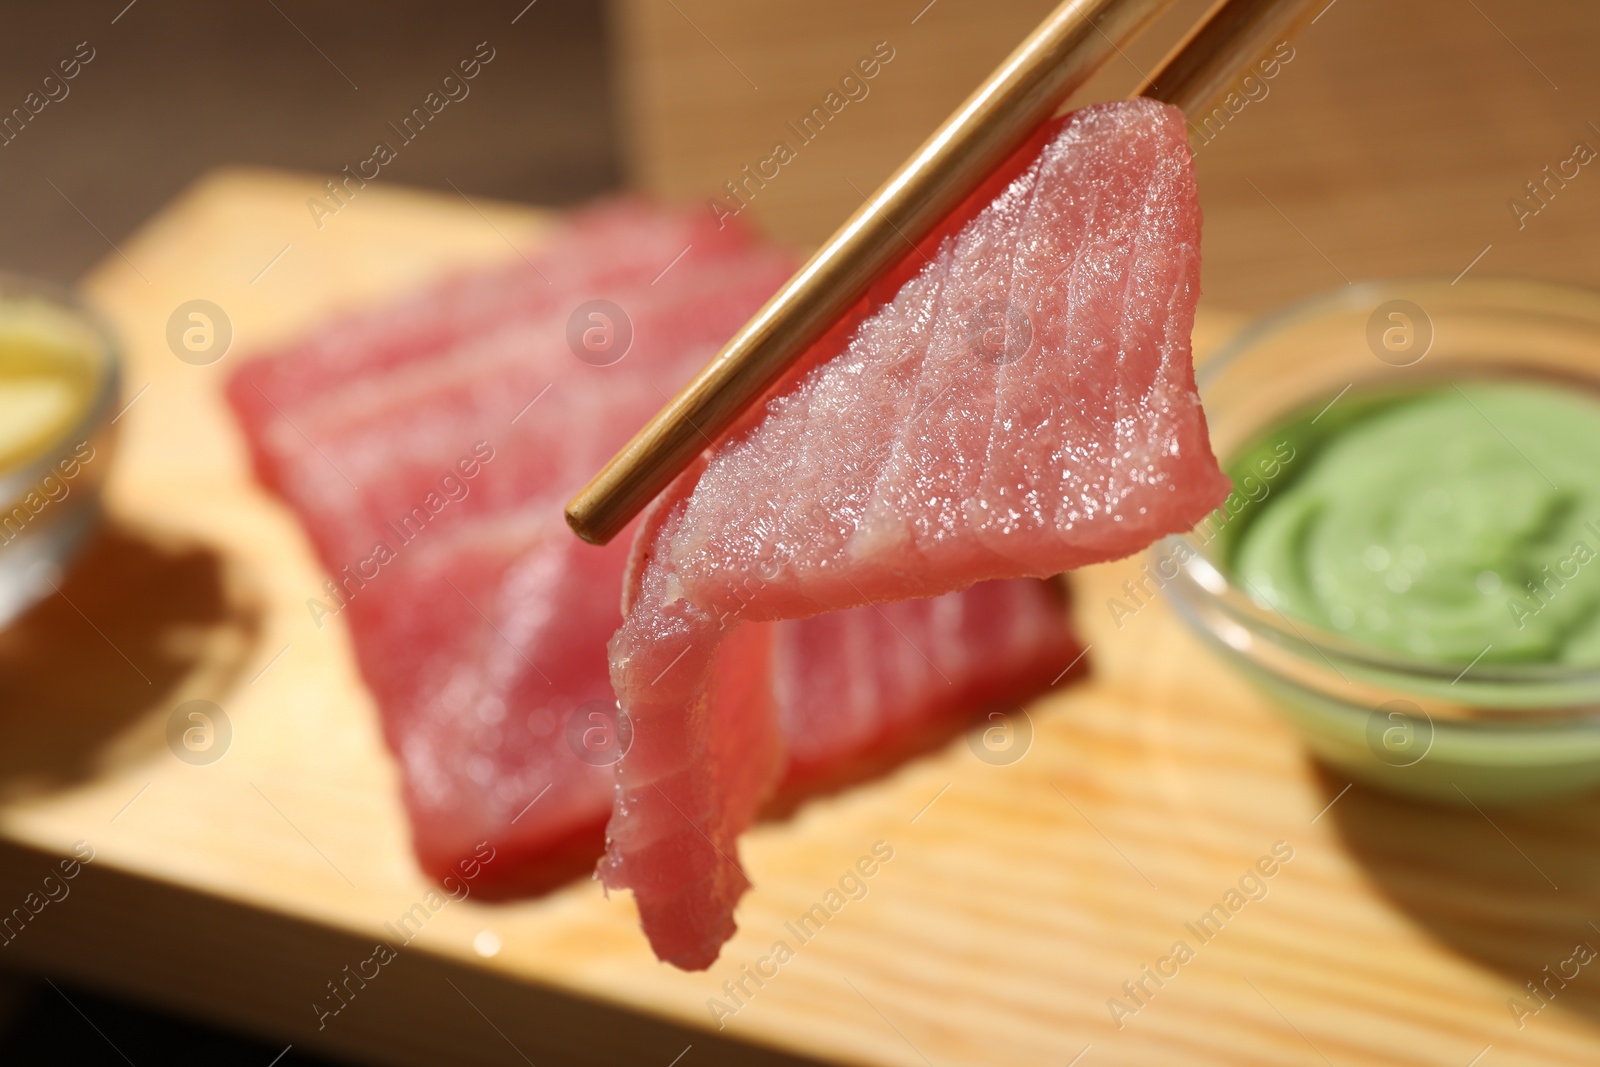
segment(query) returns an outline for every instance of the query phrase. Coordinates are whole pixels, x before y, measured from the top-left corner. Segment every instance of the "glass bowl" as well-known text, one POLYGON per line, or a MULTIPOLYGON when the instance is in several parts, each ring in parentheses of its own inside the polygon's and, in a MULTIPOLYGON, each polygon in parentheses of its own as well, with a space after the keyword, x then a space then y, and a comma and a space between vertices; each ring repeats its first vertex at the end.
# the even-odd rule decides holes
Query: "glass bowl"
MULTIPOLYGON (((1156 545, 1152 569, 1169 584, 1178 613, 1221 655, 1269 695, 1319 758, 1357 779, 1389 790, 1458 804, 1511 805, 1553 800, 1600 786, 1600 670, 1561 665, 1475 663, 1447 666, 1406 658, 1282 614, 1239 589, 1228 573, 1215 513, 1190 533, 1156 545)), ((1556 380, 1600 394, 1600 292, 1540 281, 1419 279, 1360 283, 1290 306, 1251 325, 1201 366, 1197 376, 1215 450, 1226 470, 1233 456, 1284 420, 1369 388, 1407 388, 1468 376, 1512 376, 1556 380)))
POLYGON ((102 483, 111 457, 113 408, 120 387, 120 351, 108 328, 67 290, 39 281, 0 274, 0 391, 0 417, 9 425, 0 425, 0 626, 4 626, 57 586, 66 566, 98 524, 102 483))

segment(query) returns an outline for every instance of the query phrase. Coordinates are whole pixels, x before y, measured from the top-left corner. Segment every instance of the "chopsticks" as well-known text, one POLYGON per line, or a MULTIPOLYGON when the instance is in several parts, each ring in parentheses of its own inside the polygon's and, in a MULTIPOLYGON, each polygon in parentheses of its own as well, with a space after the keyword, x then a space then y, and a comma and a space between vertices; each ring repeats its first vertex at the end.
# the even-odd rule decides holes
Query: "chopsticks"
MULTIPOLYGON (((1055 9, 758 313, 724 347, 721 352, 614 457, 566 507, 566 521, 580 538, 599 545, 610 541, 707 446, 729 428, 879 277, 924 237, 1106 61, 1175 0, 1067 0, 1055 9)), ((1307 14, 1307 0, 1220 0, 1134 93, 1179 106, 1194 120, 1227 86, 1236 71, 1274 41, 1284 39, 1307 14)))
MULTIPOLYGON (((1210 136, 1200 126, 1214 115, 1213 106, 1226 95, 1243 66, 1256 60, 1277 44, 1285 42, 1310 20, 1314 8, 1310 0, 1221 0, 1195 25, 1130 96, 1143 96, 1181 108, 1202 138, 1210 136)), ((1219 117, 1224 125, 1231 113, 1219 117)))

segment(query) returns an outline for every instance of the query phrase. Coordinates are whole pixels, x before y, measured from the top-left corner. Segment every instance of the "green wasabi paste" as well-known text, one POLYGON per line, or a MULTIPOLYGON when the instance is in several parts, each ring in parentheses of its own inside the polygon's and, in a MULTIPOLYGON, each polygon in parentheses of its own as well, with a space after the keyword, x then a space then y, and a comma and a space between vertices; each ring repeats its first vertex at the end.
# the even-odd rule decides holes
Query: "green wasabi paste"
MULTIPOLYGON (((1304 414, 1263 437, 1263 442, 1292 442, 1298 456, 1286 479, 1231 532, 1225 558, 1244 589, 1288 615, 1392 654, 1442 663, 1543 663, 1600 666, 1600 400, 1577 388, 1525 380, 1472 379, 1404 393, 1348 396, 1317 415, 1304 414)), ((1240 454, 1246 463, 1263 444, 1240 454)))

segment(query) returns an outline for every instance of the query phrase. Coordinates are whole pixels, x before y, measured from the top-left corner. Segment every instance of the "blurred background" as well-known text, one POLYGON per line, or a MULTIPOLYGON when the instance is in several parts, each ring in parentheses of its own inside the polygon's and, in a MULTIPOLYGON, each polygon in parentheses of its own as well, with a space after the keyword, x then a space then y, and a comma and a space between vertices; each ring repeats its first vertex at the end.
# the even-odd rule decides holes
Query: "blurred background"
MULTIPOLYGON (((191 0, 97 0, 69 5, 6 4, 0 44, 0 113, 17 105, 85 41, 93 53, 62 100, 52 103, 0 148, 0 269, 70 281, 108 258, 155 213, 213 167, 266 166, 329 175, 365 156, 387 123, 410 109, 477 41, 492 41, 497 57, 451 110, 384 172, 383 182, 541 205, 567 205, 621 186, 689 202, 713 199, 880 40, 895 52, 870 89, 752 201, 747 216, 767 232, 803 248, 822 240, 1049 8, 1050 0, 880 0, 649 0, 348 4, 269 0, 217 5, 191 0)), ((1528 187, 1583 142, 1600 146, 1600 65, 1593 63, 1600 4, 1554 0, 1533 7, 1508 0, 1332 0, 1302 36, 1269 89, 1198 153, 1206 231, 1205 301, 1225 311, 1256 312, 1355 278, 1475 271, 1545 276, 1600 286, 1600 179, 1585 172, 1534 202, 1528 187), (1515 199, 1541 208, 1518 218, 1515 199)), ((0 983, 0 1063, 147 1063, 187 1054, 215 1063, 317 1063, 267 1036, 230 1037, 208 1020, 177 1020, 71 985, 16 972, 0 983)), ((1120 96, 1203 4, 1187 2, 1083 92, 1083 100, 1120 96)))
MULTIPOLYGON (((931 129, 1051 5, 1041 0, 847 3, 842 0, 629 0, 456 5, 314 5, 285 0, 237 5, 127 1, 48 8, 12 4, 1 49, 0 98, 11 108, 83 40, 96 51, 64 102, 52 105, 3 149, 0 267, 72 280, 200 174, 222 164, 262 164, 331 174, 363 157, 386 123, 407 111, 467 47, 489 38, 499 54, 469 99, 383 172, 385 181, 541 204, 566 204, 626 183, 670 198, 709 199, 756 160, 878 40, 896 51, 865 101, 850 109, 754 200, 748 215, 773 234, 805 246, 819 242, 931 129)), ((1459 272, 1489 245, 1479 269, 1600 282, 1600 263, 1585 237, 1600 215, 1600 198, 1581 180, 1521 228, 1507 204, 1594 131, 1600 72, 1587 58, 1600 10, 1579 0, 1550 0, 1533 11, 1505 0, 1420 0, 1402 5, 1335 0, 1295 44, 1295 58, 1245 112, 1200 153, 1208 298, 1224 307, 1255 311, 1351 278, 1459 272)), ((1080 95, 1102 99, 1125 90, 1203 4, 1188 0, 1080 95)))

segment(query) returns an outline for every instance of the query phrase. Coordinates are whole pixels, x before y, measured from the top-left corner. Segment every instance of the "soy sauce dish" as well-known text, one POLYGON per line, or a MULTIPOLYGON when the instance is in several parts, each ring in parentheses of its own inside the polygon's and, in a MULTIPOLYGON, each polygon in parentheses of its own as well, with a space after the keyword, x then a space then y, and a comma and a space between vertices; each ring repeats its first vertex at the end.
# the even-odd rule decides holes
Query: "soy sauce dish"
POLYGON ((1322 760, 1371 785, 1458 804, 1525 804, 1573 795, 1600 785, 1600 293, 1540 281, 1462 279, 1362 283, 1292 306, 1251 326, 1201 367, 1198 376, 1215 449, 1236 487, 1233 496, 1191 533, 1157 545, 1152 569, 1166 577, 1180 615, 1266 693, 1322 760))
POLYGON ((119 388, 119 354, 109 331, 65 290, 20 278, 0 275, 0 626, 6 625, 38 599, 54 591, 64 569, 97 525, 100 513, 100 487, 110 458, 114 402, 119 388))

